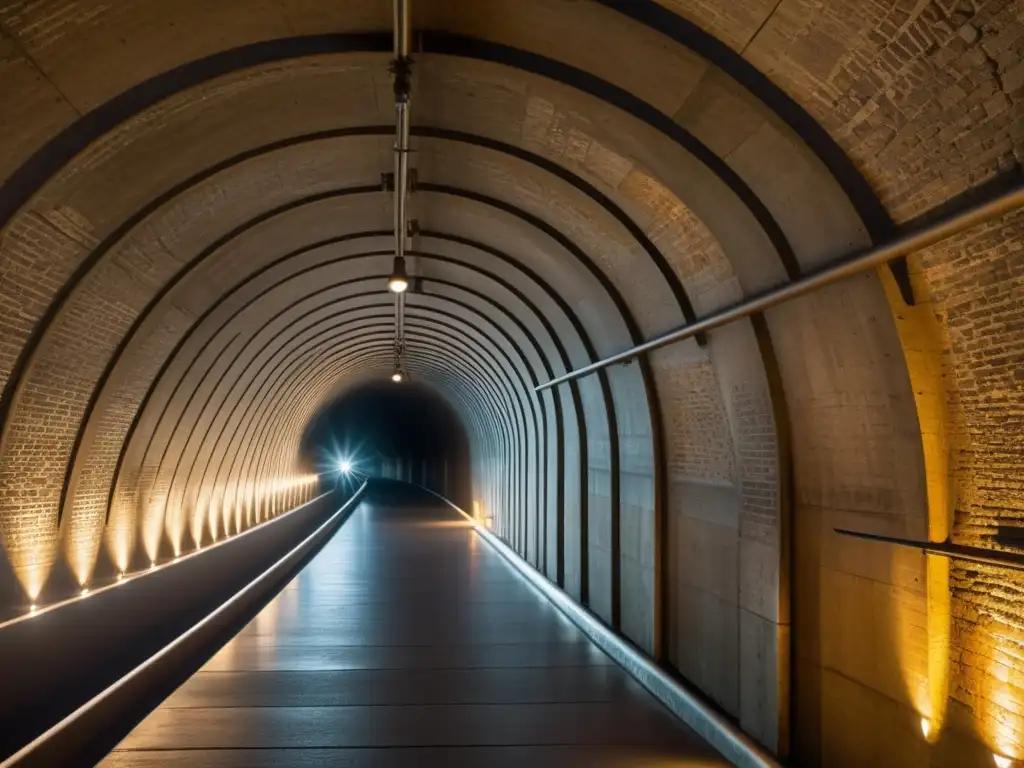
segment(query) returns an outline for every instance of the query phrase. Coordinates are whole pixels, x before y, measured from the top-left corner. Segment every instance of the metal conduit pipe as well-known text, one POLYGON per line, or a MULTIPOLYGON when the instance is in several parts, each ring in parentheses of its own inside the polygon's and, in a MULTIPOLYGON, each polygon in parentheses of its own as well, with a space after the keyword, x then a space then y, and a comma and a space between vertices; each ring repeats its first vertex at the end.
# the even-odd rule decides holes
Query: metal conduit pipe
POLYGON ((398 313, 397 339, 399 344, 404 347, 405 326, 406 304, 405 294, 404 293, 399 296, 399 300, 397 309, 398 313))
MULTIPOLYGON (((394 223, 395 253, 394 274, 405 276, 406 272, 405 263, 406 241, 408 233, 407 215, 408 175, 408 163, 410 128, 411 60, 409 55, 411 40, 410 0, 393 0, 394 57, 391 67, 396 115, 396 131, 394 149, 394 223)), ((406 289, 396 292, 395 342, 395 375, 400 375, 403 367, 404 345, 404 309, 406 289)))
MULTIPOLYGON (((407 50, 403 53, 397 53, 391 68, 393 79, 396 115, 396 132, 394 150, 394 220, 396 257, 401 259, 405 257, 406 224, 407 220, 408 164, 410 124, 411 62, 407 50)), ((408 0, 395 0, 396 20, 401 19, 404 24, 408 24, 407 16, 396 9, 403 7, 407 9, 408 0)), ((408 30, 395 29, 396 49, 400 39, 408 38, 408 30)))
POLYGON ((736 321, 805 295, 939 242, 982 223, 999 217, 1024 206, 1024 185, 1017 185, 1001 194, 937 219, 926 226, 899 236, 884 244, 858 252, 818 272, 745 300, 694 322, 556 378, 535 388, 537 392, 574 380, 612 365, 625 362, 637 356, 736 321))
POLYGON ((393 346, 394 361, 394 365, 396 372, 401 368, 401 352, 403 337, 403 319, 404 297, 402 294, 396 294, 394 298, 395 309, 394 316, 395 330, 393 346))

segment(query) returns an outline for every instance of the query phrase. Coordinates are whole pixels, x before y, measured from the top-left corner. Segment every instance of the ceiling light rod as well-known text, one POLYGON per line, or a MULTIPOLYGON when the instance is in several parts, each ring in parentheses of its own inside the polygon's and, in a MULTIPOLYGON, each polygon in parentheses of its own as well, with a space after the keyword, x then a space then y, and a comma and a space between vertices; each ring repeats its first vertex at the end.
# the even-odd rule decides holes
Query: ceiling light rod
POLYGON ((405 341, 404 334, 405 312, 405 296, 398 296, 397 316, 396 335, 399 346, 404 352, 405 341))
MULTIPOLYGON (((394 370, 391 378, 394 383, 401 383, 405 378, 405 374, 403 364, 404 340, 400 337, 396 337, 394 351, 394 370)), ((400 302, 396 301, 396 309, 400 302)))
POLYGON ((396 356, 404 350, 404 322, 405 306, 404 297, 400 295, 395 295, 395 332, 394 343, 396 356))
POLYGON ((396 115, 396 132, 394 148, 394 223, 395 255, 393 272, 387 284, 390 291, 400 294, 408 288, 408 279, 405 266, 405 254, 407 230, 408 163, 410 127, 410 102, 412 71, 412 61, 409 55, 411 34, 410 0, 394 0, 394 58, 391 64, 396 115))

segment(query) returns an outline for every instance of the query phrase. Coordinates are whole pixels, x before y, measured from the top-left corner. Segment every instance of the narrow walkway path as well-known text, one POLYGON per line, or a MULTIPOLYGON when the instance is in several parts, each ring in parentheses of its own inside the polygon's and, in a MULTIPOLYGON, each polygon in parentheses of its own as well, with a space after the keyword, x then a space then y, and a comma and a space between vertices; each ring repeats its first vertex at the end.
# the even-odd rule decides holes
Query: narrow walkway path
POLYGON ((272 602, 195 675, 143 721, 102 764, 106 768, 181 766, 185 768, 347 766, 354 768, 391 768, 395 766, 588 767, 675 765, 708 768, 727 765, 712 749, 676 720, 537 593, 454 512, 418 491, 398 485, 377 486, 321 552, 272 602))

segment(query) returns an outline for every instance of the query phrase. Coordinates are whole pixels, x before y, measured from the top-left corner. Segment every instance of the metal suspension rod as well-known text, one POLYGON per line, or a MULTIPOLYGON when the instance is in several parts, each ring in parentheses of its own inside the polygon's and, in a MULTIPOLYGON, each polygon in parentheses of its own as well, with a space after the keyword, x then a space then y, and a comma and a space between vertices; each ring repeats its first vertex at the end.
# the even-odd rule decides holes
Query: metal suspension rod
POLYGON ((411 60, 409 56, 411 35, 410 28, 409 0, 394 0, 394 59, 391 66, 396 114, 396 132, 394 148, 394 218, 395 256, 404 259, 407 231, 408 162, 410 127, 411 60))
POLYGON ((395 311, 394 315, 395 325, 395 342, 396 354, 401 339, 402 309, 401 294, 395 294, 394 299, 394 307, 395 311))
POLYGON ((411 46, 411 35, 410 4, 409 0, 394 0, 393 7, 394 48, 393 50, 395 58, 408 57, 411 46))
MULTIPOLYGON (((396 115, 396 127, 394 149, 394 228, 396 269, 405 270, 406 239, 408 234, 407 199, 409 189, 408 170, 412 62, 410 57, 411 33, 410 0, 393 0, 394 57, 391 67, 396 115)), ((398 292, 395 299, 395 339, 396 369, 400 371, 403 367, 404 345, 404 312, 405 292, 398 292)))
POLYGON ((1024 185, 1018 185, 1002 194, 941 218, 918 230, 901 235, 886 243, 857 253, 825 269, 751 298, 621 352, 553 379, 534 388, 536 393, 595 372, 612 365, 625 362, 639 355, 736 321, 820 289, 946 239, 972 227, 1003 215, 1024 206, 1024 185))
POLYGON ((404 333, 405 311, 405 294, 399 294, 396 309, 396 338, 399 345, 404 349, 404 333))

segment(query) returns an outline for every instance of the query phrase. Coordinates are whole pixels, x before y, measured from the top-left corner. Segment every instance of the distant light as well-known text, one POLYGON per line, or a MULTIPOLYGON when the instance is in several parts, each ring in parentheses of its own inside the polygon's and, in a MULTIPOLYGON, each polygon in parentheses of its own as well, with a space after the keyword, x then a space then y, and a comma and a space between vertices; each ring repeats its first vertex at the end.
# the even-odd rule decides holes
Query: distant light
POLYGON ((353 470, 353 465, 351 461, 352 460, 344 459, 339 461, 338 467, 340 472, 344 474, 350 474, 353 470))
POLYGON ((30 612, 31 614, 35 614, 38 610, 38 608, 37 604, 33 603, 30 606, 30 612))
POLYGON ((403 375, 399 370, 392 374, 391 380, 395 383, 401 383, 403 380, 403 375))
POLYGON ((995 765, 999 768, 1010 768, 1013 764, 1013 760, 1008 757, 994 753, 993 758, 995 765))
POLYGON ((926 739, 931 735, 932 726, 931 725, 931 721, 927 718, 921 718, 920 725, 922 733, 926 739))
POLYGON ((88 587, 83 587, 80 593, 80 595, 84 597, 88 595, 90 591, 88 587))

